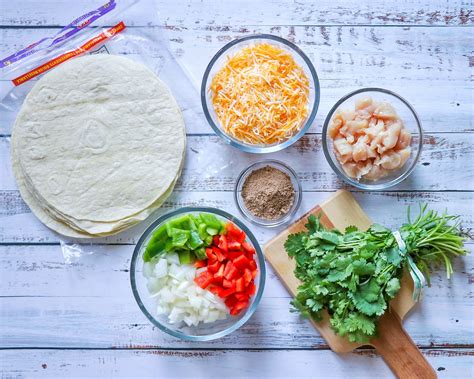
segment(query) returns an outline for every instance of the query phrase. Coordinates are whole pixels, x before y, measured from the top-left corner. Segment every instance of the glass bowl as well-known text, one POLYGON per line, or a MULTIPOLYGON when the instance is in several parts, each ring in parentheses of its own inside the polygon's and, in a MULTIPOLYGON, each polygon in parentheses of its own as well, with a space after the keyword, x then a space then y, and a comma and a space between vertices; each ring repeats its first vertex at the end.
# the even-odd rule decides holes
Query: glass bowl
POLYGON ((238 177, 234 189, 234 199, 238 209, 245 218, 256 225, 268 227, 274 227, 282 225, 291 220, 297 211, 301 203, 302 195, 302 188, 295 171, 281 161, 268 159, 257 162, 251 165, 242 171, 238 177), (268 220, 260 218, 251 213, 246 207, 242 197, 242 189, 246 179, 252 172, 267 166, 271 166, 287 174, 290 178, 294 188, 295 197, 292 205, 289 211, 279 219, 273 220, 268 220))
POLYGON ((309 59, 299 47, 285 39, 276 36, 265 34, 255 34, 231 41, 218 51, 208 64, 203 77, 201 88, 201 100, 204 113, 209 123, 216 133, 224 139, 229 144, 236 147, 245 152, 258 153, 268 153, 281 150, 291 145, 304 135, 313 122, 315 118, 319 105, 320 99, 320 86, 318 77, 315 68, 309 59), (300 130, 292 136, 286 140, 272 145, 263 145, 249 144, 236 139, 226 133, 223 129, 214 109, 209 88, 214 75, 223 67, 229 55, 232 56, 239 50, 245 47, 264 42, 273 44, 289 52, 295 60, 297 64, 301 66, 308 77, 310 85, 309 102, 309 110, 308 115, 300 130))
POLYGON ((130 277, 133 294, 141 310, 151 323, 163 331, 175 337, 188 341, 208 341, 220 338, 238 329, 250 318, 257 308, 263 293, 266 273, 264 255, 256 239, 249 229, 237 218, 221 210, 208 207, 184 207, 162 216, 149 226, 140 238, 136 246, 131 259, 130 277), (147 286, 147 280, 143 274, 143 253, 154 231, 171 219, 190 213, 210 213, 223 220, 232 222, 246 233, 248 242, 255 248, 258 274, 255 279, 256 291, 255 295, 251 297, 249 307, 236 316, 229 316, 224 320, 219 320, 212 323, 201 323, 196 326, 189 327, 183 323, 179 324, 170 324, 166 315, 157 315, 155 311, 156 307, 155 299, 151 298, 147 286))
POLYGON ((324 153, 329 164, 339 178, 358 188, 368 190, 382 190, 395 185, 407 178, 414 169, 421 153, 423 141, 423 133, 420 120, 413 107, 403 98, 392 91, 380 88, 363 88, 350 93, 340 99, 331 109, 324 122, 322 138, 324 153), (374 181, 362 178, 358 180, 349 176, 345 173, 334 152, 333 140, 328 134, 328 129, 333 116, 337 110, 355 110, 355 100, 365 97, 370 97, 375 101, 386 101, 392 105, 400 118, 403 122, 406 130, 410 132, 412 136, 411 145, 411 154, 404 166, 402 168, 395 170, 387 176, 374 181))

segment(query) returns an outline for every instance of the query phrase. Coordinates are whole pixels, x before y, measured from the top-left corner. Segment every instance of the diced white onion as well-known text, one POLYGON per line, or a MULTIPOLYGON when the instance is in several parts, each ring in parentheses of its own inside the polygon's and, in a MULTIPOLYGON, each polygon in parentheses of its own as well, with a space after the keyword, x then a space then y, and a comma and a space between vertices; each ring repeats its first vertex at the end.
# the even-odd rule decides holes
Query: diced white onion
POLYGON ((159 259, 159 260, 155 266, 153 272, 156 278, 162 278, 166 276, 168 272, 168 265, 166 259, 159 259))
POLYGON ((154 267, 153 263, 149 262, 144 262, 143 269, 143 274, 146 278, 150 278, 153 274, 154 267))
POLYGON ((156 310, 157 315, 167 315, 170 324, 179 324, 184 322, 188 326, 197 326, 200 322, 209 323, 224 319, 228 316, 228 309, 221 299, 209 291, 201 288, 193 281, 198 272, 203 272, 203 269, 196 270, 193 265, 179 265, 179 258, 177 254, 169 254, 164 257, 145 263, 143 269, 143 274, 147 279, 147 287, 152 297, 155 298, 157 303, 156 310))

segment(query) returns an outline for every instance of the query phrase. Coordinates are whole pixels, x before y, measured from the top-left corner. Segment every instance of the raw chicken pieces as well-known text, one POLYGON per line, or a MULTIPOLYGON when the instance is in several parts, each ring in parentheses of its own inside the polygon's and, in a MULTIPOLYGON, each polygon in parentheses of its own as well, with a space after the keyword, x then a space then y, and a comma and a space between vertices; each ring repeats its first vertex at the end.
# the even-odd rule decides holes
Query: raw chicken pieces
POLYGON ((375 181, 404 166, 411 154, 411 135, 405 128, 392 105, 386 102, 376 102, 371 98, 360 98, 356 102, 354 111, 344 110, 338 110, 334 115, 328 130, 328 134, 334 140, 333 147, 337 158, 347 175, 358 180, 362 178, 368 180, 375 181))

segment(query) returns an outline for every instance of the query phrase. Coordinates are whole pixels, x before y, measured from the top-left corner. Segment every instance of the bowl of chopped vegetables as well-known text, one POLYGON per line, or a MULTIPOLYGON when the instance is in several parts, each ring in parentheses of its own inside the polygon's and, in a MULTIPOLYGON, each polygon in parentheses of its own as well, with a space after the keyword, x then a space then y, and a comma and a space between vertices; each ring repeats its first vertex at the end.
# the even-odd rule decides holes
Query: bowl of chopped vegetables
POLYGON ((287 40, 276 36, 265 34, 257 34, 234 40, 221 48, 211 60, 204 73, 201 89, 201 100, 205 116, 214 131, 228 143, 246 152, 259 153, 268 153, 282 150, 297 141, 308 129, 314 121, 319 106, 320 94, 320 86, 316 71, 310 60, 299 47, 287 40))
POLYGON ((221 210, 207 207, 186 207, 171 212, 157 219, 143 234, 136 245, 131 262, 130 276, 133 294, 141 310, 150 321, 161 330, 173 336, 190 341, 208 341, 222 337, 234 331, 244 324, 255 311, 263 293, 265 281, 265 266, 263 253, 256 239, 247 227, 235 217, 221 210))

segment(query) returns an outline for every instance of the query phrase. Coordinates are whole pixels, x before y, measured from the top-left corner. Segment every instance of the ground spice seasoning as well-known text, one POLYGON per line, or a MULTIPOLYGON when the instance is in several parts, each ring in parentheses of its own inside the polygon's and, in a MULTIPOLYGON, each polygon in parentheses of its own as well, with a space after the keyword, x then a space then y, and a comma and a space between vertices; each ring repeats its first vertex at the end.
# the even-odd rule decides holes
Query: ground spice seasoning
POLYGON ((242 196, 245 206, 251 213, 257 217, 268 220, 276 220, 287 214, 293 204, 295 196, 294 187, 288 174, 274 167, 266 166, 265 167, 252 171, 246 179, 242 188, 242 196))

